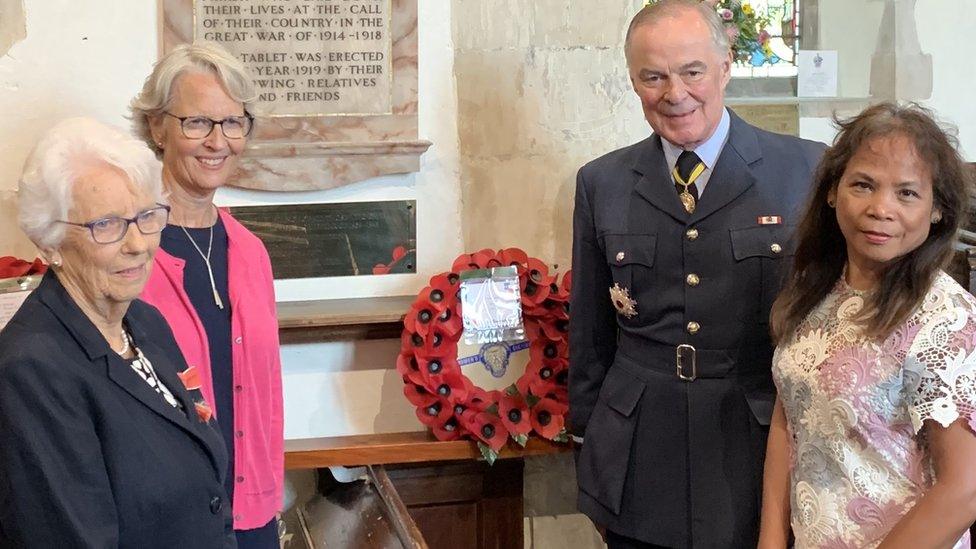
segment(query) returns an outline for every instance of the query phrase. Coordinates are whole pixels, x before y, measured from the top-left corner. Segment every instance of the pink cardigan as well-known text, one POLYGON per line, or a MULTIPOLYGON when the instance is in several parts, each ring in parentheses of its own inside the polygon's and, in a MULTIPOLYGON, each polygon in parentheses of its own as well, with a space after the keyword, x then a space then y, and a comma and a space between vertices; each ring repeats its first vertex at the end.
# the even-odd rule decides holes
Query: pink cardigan
MULTIPOLYGON (((264 526, 281 508, 283 497, 283 402, 277 318, 270 259, 262 242, 225 211, 219 211, 228 235, 228 280, 231 305, 232 371, 234 390, 235 474, 237 478, 232 504, 234 529, 243 530, 264 526)), ((214 404, 211 368, 207 335, 183 287, 183 261, 159 249, 155 257, 154 266, 141 298, 159 309, 168 322, 188 365, 199 368, 202 393, 208 403, 214 404)), ((220 410, 214 410, 219 422, 220 410)))

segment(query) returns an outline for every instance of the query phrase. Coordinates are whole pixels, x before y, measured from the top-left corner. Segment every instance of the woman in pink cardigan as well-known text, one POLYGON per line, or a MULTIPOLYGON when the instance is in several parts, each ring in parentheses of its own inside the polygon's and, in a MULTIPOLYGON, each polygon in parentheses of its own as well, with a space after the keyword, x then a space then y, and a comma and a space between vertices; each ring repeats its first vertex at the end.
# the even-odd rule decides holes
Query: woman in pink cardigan
POLYGON ((213 203, 214 194, 234 173, 254 121, 247 107, 257 98, 250 78, 241 63, 220 47, 211 44, 181 45, 159 60, 131 107, 136 129, 163 162, 162 178, 172 210, 142 298, 159 309, 165 317, 190 368, 180 376, 189 387, 199 387, 208 405, 212 408, 230 454, 226 488, 232 502, 234 527, 239 548, 278 548, 276 515, 283 501, 283 420, 279 347, 273 281, 269 257, 261 241, 226 212, 218 210, 213 203))

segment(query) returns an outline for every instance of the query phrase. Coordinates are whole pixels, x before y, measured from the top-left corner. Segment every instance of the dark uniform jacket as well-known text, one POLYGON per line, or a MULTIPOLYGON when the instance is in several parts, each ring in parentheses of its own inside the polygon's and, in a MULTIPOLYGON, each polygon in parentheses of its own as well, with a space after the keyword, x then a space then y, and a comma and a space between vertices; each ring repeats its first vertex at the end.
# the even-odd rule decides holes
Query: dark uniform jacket
POLYGON ((157 310, 138 300, 132 302, 124 319, 136 344, 152 364, 158 376, 182 404, 185 412, 172 407, 116 354, 50 271, 0 334, 0 547, 51 548, 205 548, 236 547, 223 482, 228 456, 213 422, 203 423, 194 408, 200 392, 188 393, 177 374, 187 368, 168 326, 157 310))
POLYGON ((793 229, 824 145, 759 130, 732 114, 728 138, 693 214, 684 211, 668 171, 660 137, 654 136, 590 162, 579 171, 575 204, 570 336, 570 416, 573 433, 585 437, 577 464, 580 509, 595 521, 625 536, 668 547, 756 547, 765 441, 775 396, 770 371, 772 349, 768 334, 768 313, 791 261, 793 229), (636 315, 617 313, 632 305, 636 315), (609 289, 616 286, 616 307, 609 289))

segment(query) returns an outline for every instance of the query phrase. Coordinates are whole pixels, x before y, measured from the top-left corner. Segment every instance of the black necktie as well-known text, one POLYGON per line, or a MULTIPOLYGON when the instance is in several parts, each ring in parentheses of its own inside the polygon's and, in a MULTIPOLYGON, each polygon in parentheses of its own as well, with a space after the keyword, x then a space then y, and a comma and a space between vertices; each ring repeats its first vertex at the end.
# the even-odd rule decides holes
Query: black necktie
POLYGON ((675 186, 684 207, 690 214, 694 211, 699 195, 695 180, 701 175, 705 167, 695 152, 691 151, 683 151, 678 157, 675 168, 672 175, 675 177, 675 186))

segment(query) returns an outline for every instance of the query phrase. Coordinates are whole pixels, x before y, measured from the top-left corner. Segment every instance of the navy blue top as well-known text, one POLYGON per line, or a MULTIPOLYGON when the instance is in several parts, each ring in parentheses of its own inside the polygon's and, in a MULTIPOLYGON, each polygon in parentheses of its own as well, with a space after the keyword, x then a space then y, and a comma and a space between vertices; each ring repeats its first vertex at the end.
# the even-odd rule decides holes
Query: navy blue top
MULTIPOLYGON (((170 255, 185 260, 183 285, 186 292, 207 334, 214 396, 214 405, 218 425, 226 446, 229 459, 225 484, 228 497, 233 501, 234 480, 236 476, 234 469, 234 415, 231 340, 231 314, 228 287, 228 237, 223 223, 219 217, 213 228, 213 238, 210 260, 216 286, 224 307, 220 310, 215 303, 210 279, 204 259, 189 241, 188 236, 180 226, 167 225, 162 232, 160 246, 170 255)), ((202 252, 206 255, 210 238, 210 228, 185 228, 202 252)))

